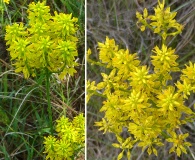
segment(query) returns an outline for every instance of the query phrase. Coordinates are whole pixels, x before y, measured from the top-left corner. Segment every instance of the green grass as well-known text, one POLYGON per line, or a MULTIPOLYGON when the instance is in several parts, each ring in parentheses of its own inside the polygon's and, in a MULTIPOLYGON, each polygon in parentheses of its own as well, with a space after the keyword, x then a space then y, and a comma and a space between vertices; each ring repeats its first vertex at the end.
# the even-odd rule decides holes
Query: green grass
MULTIPOLYGON (((148 30, 141 32, 136 24, 136 19, 135 15, 136 11, 142 12, 145 7, 152 13, 153 8, 157 3, 157 1, 147 0, 115 0, 111 1, 97 0, 99 1, 89 0, 87 2, 87 47, 92 49, 92 58, 97 61, 98 59, 98 55, 97 42, 104 42, 106 37, 114 38, 120 49, 121 48, 128 48, 132 54, 133 53, 137 52, 143 65, 145 64, 150 65, 150 59, 151 51, 155 45, 159 45, 159 37, 148 30)), ((194 0, 183 1, 179 0, 175 1, 166 0, 166 5, 171 6, 171 10, 178 12, 176 19, 182 24, 185 25, 183 32, 175 38, 169 38, 169 45, 176 49, 176 52, 179 56, 178 61, 180 65, 182 69, 189 60, 195 62, 195 51, 194 47, 195 41, 195 31, 194 26, 195 10, 194 8, 195 4, 194 0)), ((98 131, 98 127, 94 127, 94 122, 100 120, 103 114, 99 112, 103 100, 94 96, 87 106, 88 132, 88 142, 87 157, 90 159, 95 159, 99 160, 108 159, 110 160, 115 159, 120 151, 111 146, 112 142, 116 142, 116 138, 111 134, 101 134, 104 132, 98 131)), ((158 149, 159 157, 152 155, 149 157, 146 152, 142 152, 139 147, 135 146, 132 151, 132 160, 136 159, 139 160, 160 160, 164 159, 171 160, 177 159, 186 160, 190 160, 194 157, 190 154, 184 154, 179 158, 174 154, 169 154, 168 151, 170 147, 167 143, 165 147, 158 149)), ((101 82, 101 72, 106 72, 103 68, 93 65, 88 64, 87 68, 88 78, 92 81, 101 82)), ((190 134, 189 140, 192 144, 191 153, 195 155, 195 141, 194 136, 195 128, 194 123, 182 127, 181 130, 190 134)), ((187 103, 191 107, 194 102, 194 97, 193 95, 187 103)), ((178 78, 180 74, 174 74, 174 81, 178 78)), ((187 153, 190 153, 189 149, 187 153)))
MULTIPOLYGON (((15 22, 22 22, 26 23, 27 19, 26 20, 28 4, 33 1, 25 0, 26 1, 18 0, 19 1, 10 0, 10 4, 6 6, 6 9, 0 17, 1 26, 0 37, 0 112, 0 159, 10 160, 11 159, 17 160, 24 159, 24 160, 41 159, 45 159, 45 154, 43 154, 44 148, 43 144, 44 136, 48 136, 50 133, 49 122, 49 118, 47 110, 47 102, 45 82, 44 77, 40 77, 30 78, 27 80, 24 79, 22 74, 15 73, 14 68, 11 64, 9 54, 6 49, 4 38, 5 34, 5 26, 15 22)), ((80 112, 84 112, 84 89, 84 72, 85 68, 84 63, 84 27, 84 4, 84 0, 74 0, 70 1, 60 0, 52 1, 54 0, 47 0, 47 5, 50 5, 52 15, 54 11, 65 13, 71 13, 79 19, 78 26, 79 24, 79 31, 77 35, 79 39, 78 48, 79 55, 77 60, 80 65, 76 68, 77 72, 73 77, 67 77, 61 82, 56 74, 52 74, 50 81, 50 91, 52 108, 53 120, 55 126, 55 120, 59 118, 60 116, 65 115, 71 119, 80 112)))

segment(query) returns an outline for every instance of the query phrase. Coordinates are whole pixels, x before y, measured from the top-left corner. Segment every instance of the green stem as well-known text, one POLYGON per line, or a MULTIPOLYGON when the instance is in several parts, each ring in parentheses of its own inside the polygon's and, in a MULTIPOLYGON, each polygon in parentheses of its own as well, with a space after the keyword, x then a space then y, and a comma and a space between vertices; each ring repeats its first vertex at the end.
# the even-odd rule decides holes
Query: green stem
POLYGON ((47 100, 48 106, 47 110, 48 108, 49 120, 49 124, 51 132, 51 135, 53 135, 53 128, 52 113, 52 109, 50 95, 50 80, 49 82, 50 75, 49 71, 46 67, 46 88, 47 100))
POLYGON ((88 58, 87 61, 89 63, 92 65, 96 64, 94 65, 102 66, 106 68, 108 66, 100 62, 97 62, 93 60, 88 58))
MULTIPOLYGON (((3 24, 4 20, 4 9, 1 8, 1 21, 2 27, 4 23, 3 24)), ((1 1, 1 5, 3 3, 2 0, 1 1)), ((2 5, 1 6, 2 8, 2 5)))
POLYGON ((107 98, 107 96, 103 96, 105 95, 98 93, 97 91, 93 93, 95 94, 93 95, 96 95, 103 98, 107 98))
POLYGON ((166 39, 165 41, 162 37, 162 43, 161 48, 163 44, 166 45, 166 39))

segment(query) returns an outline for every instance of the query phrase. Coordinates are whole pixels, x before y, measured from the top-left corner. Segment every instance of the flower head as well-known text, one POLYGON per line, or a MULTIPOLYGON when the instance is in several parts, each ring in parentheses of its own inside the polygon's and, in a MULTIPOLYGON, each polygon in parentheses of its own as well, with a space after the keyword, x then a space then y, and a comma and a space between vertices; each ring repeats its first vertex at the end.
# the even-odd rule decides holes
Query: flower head
POLYGON ((118 48, 117 44, 116 46, 115 43, 114 39, 109 39, 107 36, 106 39, 105 43, 98 43, 99 48, 100 52, 99 55, 99 59, 103 62, 101 63, 106 63, 109 68, 112 64, 112 59, 114 56, 116 52, 117 54, 118 48))
POLYGON ((138 68, 140 67, 136 67, 135 70, 129 73, 130 75, 130 79, 129 77, 130 83, 130 85, 133 87, 138 89, 138 90, 142 88, 145 89, 146 87, 150 87, 151 84, 149 83, 152 83, 152 79, 151 81, 152 76, 147 72, 149 72, 146 66, 141 66, 143 67, 138 68))
POLYGON ((182 76, 182 80, 186 78, 190 80, 192 84, 194 81, 195 83, 195 64, 194 64, 191 62, 189 62, 189 65, 186 65, 186 68, 182 70, 183 75, 182 76))
POLYGON ((187 100, 188 97, 187 96, 191 95, 190 94, 190 90, 191 91, 195 89, 194 85, 193 87, 190 83, 186 83, 188 82, 184 79, 183 84, 182 83, 178 81, 176 85, 178 89, 179 94, 181 92, 182 92, 185 99, 186 98, 187 100))
POLYGON ((157 55, 151 56, 152 60, 151 59, 153 66, 154 64, 155 70, 156 71, 162 71, 160 72, 169 71, 178 71, 179 69, 177 68, 178 64, 176 61, 176 60, 178 57, 178 56, 174 54, 175 50, 171 48, 169 48, 165 45, 163 43, 161 50, 157 45, 152 51, 157 55))
POLYGON ((137 91, 133 89, 129 97, 129 99, 128 97, 125 101, 124 99, 125 104, 123 108, 124 108, 123 110, 127 111, 136 112, 134 111, 142 112, 144 108, 146 108, 150 106, 151 105, 147 103, 148 99, 147 95, 144 93, 139 92, 141 91, 137 91))
POLYGON ((154 8, 155 14, 153 15, 148 15, 148 13, 147 9, 144 9, 143 17, 138 11, 136 14, 137 19, 138 17, 138 22, 142 24, 140 28, 143 32, 147 26, 148 27, 156 33, 160 35, 164 40, 169 36, 171 35, 174 36, 182 32, 183 26, 176 21, 175 18, 177 12, 170 12, 170 7, 164 8, 165 2, 165 0, 164 0, 161 2, 158 0, 158 5, 154 8))
POLYGON ((3 2, 9 4, 10 0, 3 0, 3 2))
POLYGON ((77 154, 84 146, 85 136, 85 125, 84 127, 85 120, 83 116, 83 114, 79 114, 78 116, 74 117, 73 121, 71 123, 68 118, 64 117, 64 116, 60 118, 60 119, 56 121, 57 123, 56 127, 57 135, 56 137, 52 136, 44 137, 44 143, 45 149, 44 153, 46 153, 47 154, 46 159, 64 159, 71 160, 73 156, 77 154))
POLYGON ((23 72, 25 78, 29 78, 29 76, 36 76, 37 70, 41 71, 45 71, 47 69, 52 73, 58 73, 61 80, 68 74, 72 75, 77 71, 73 68, 78 65, 75 61, 75 57, 78 55, 76 43, 77 41, 76 33, 78 29, 77 24, 77 18, 72 17, 72 14, 62 14, 64 13, 57 14, 56 12, 54 16, 50 15, 50 10, 49 6, 45 6, 45 2, 40 2, 36 3, 32 2, 29 6, 28 13, 28 18, 29 22, 27 27, 22 23, 19 24, 15 23, 6 27, 6 31, 5 40, 7 41, 6 45, 9 46, 8 50, 10 53, 13 64, 16 68, 16 72, 23 72))
POLYGON ((183 100, 179 93, 175 93, 175 91, 174 87, 170 86, 167 89, 163 90, 163 92, 158 95, 158 106, 162 108, 160 109, 165 112, 170 110, 171 111, 175 110, 178 106, 179 108, 182 103, 183 105, 183 100))
POLYGON ((171 132, 171 138, 166 139, 167 141, 173 143, 173 147, 169 150, 169 153, 174 152, 176 152, 179 157, 180 157, 182 151, 183 152, 187 154, 186 148, 184 147, 188 147, 192 145, 188 142, 185 142, 185 140, 189 135, 188 133, 184 134, 177 135, 175 132, 171 132))

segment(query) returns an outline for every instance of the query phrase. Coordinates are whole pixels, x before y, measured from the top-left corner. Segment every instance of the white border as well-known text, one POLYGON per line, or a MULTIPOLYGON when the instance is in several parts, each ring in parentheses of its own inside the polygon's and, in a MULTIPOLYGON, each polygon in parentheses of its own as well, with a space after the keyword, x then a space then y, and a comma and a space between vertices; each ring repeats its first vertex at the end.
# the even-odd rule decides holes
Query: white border
POLYGON ((85 160, 87 160, 87 105, 86 100, 87 96, 86 98, 87 90, 87 58, 86 60, 87 55, 86 57, 87 51, 87 0, 85 0, 85 54, 84 52, 85 56, 84 54, 85 58, 85 160))

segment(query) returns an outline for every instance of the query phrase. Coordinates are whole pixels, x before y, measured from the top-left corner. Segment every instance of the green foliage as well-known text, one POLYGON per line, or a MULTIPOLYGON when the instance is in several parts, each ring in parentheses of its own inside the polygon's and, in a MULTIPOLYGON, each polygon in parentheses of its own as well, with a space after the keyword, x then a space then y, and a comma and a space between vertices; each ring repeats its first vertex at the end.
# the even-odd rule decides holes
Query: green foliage
POLYGON ((61 0, 61 1, 66 7, 68 11, 68 13, 72 13, 74 17, 78 17, 79 24, 80 23, 81 23, 83 24, 79 26, 82 27, 83 27, 84 30, 84 24, 85 16, 84 12, 85 14, 84 9, 84 1, 82 0, 77 1, 79 0, 61 0))
POLYGON ((7 115, 4 111, 5 110, 1 109, 3 107, 0 106, 0 124, 3 123, 1 124, 7 125, 11 122, 10 121, 7 115))
POLYGON ((62 160, 64 159, 69 160, 74 159, 80 151, 84 148, 85 134, 85 120, 83 116, 83 114, 79 114, 78 116, 74 117, 73 121, 71 123, 68 118, 62 117, 58 120, 57 119, 56 132, 59 134, 56 136, 51 136, 45 137, 44 143, 45 145, 45 149, 44 153, 46 153, 47 154, 46 159, 51 159, 51 160, 55 159, 62 160))
POLYGON ((22 23, 15 23, 6 27, 6 31, 5 40, 7 41, 6 45, 9 46, 8 51, 10 51, 11 59, 13 64, 16 68, 15 72, 23 72, 25 78, 28 78, 30 76, 36 76, 37 70, 43 72, 46 68, 52 73, 59 73, 60 79, 63 79, 65 75, 69 74, 72 75, 77 71, 73 68, 78 65, 74 60, 77 55, 77 48, 76 44, 77 40, 75 34, 77 31, 77 18, 72 18, 72 14, 54 13, 56 15, 52 16, 50 12, 49 6, 45 6, 44 2, 40 3, 39 1, 36 5, 34 2, 29 5, 28 14, 28 25, 26 26, 22 23))
POLYGON ((105 113, 105 115, 101 122, 96 122, 96 126, 105 133, 110 132, 116 135, 118 142, 113 144, 114 147, 121 149, 121 153, 118 155, 118 159, 121 159, 126 151, 129 160, 131 156, 131 150, 136 144, 144 150, 146 149, 149 155, 153 153, 157 156, 158 154, 156 148, 163 146, 165 141, 171 143, 172 147, 168 153, 175 152, 179 157, 183 151, 183 153, 187 153, 187 149, 192 144, 185 141, 188 136, 188 133, 182 133, 180 127, 194 119, 194 112, 185 104, 185 100, 188 99, 191 94, 195 92, 195 65, 191 62, 184 69, 180 69, 176 61, 178 57, 175 53, 175 49, 167 46, 167 38, 181 33, 183 26, 174 19, 177 13, 175 12, 171 12, 169 7, 164 9, 165 2, 158 1, 158 5, 154 9, 154 15, 148 15, 147 9, 144 9, 143 15, 137 12, 136 15, 138 19, 138 25, 143 32, 147 28, 148 28, 161 37, 161 46, 155 46, 152 51, 151 62, 151 66, 143 65, 138 58, 137 53, 132 53, 127 49, 119 49, 114 40, 107 37, 105 43, 98 43, 99 55, 100 62, 93 61, 90 57, 91 51, 88 49, 88 62, 106 68, 108 73, 101 73, 103 79, 102 82, 98 83, 88 81, 87 87, 88 99, 93 95, 100 95, 106 98, 100 111, 105 113), (180 79, 174 82, 172 78, 172 72, 180 72, 181 74, 180 79), (125 138, 120 135, 125 128, 128 132, 129 136, 125 138))

